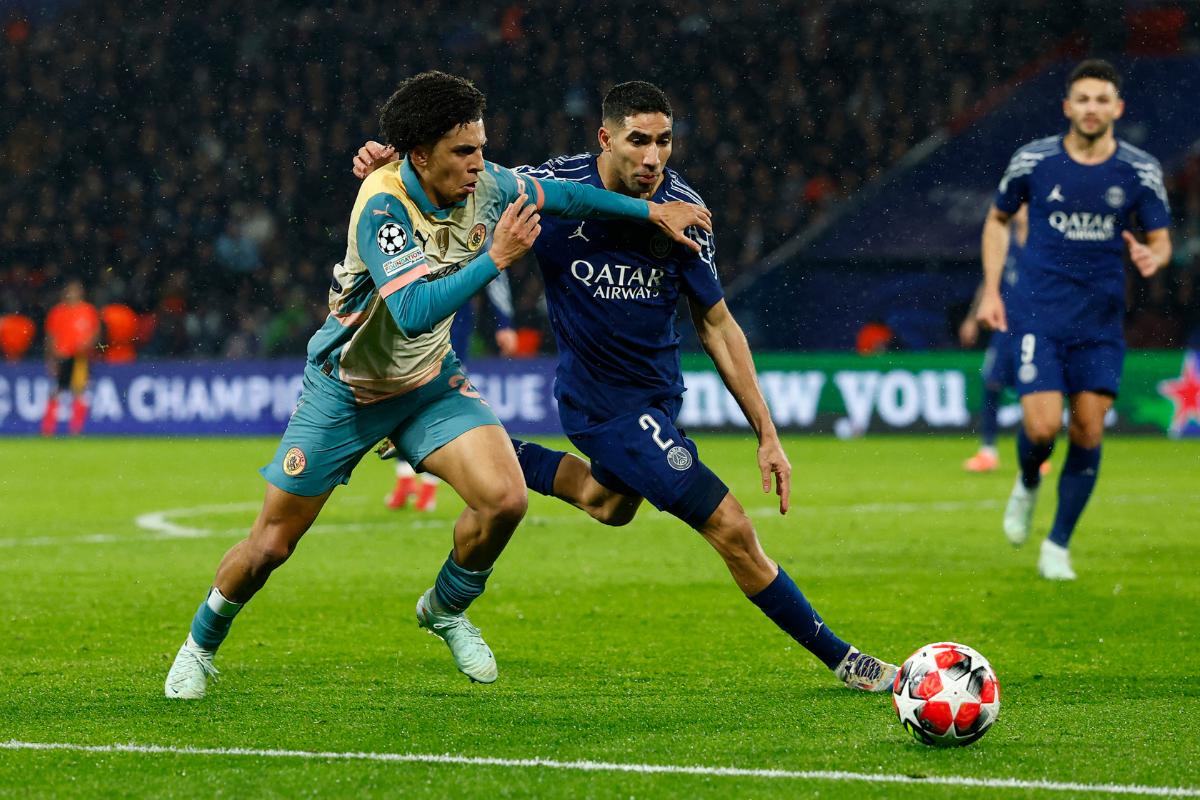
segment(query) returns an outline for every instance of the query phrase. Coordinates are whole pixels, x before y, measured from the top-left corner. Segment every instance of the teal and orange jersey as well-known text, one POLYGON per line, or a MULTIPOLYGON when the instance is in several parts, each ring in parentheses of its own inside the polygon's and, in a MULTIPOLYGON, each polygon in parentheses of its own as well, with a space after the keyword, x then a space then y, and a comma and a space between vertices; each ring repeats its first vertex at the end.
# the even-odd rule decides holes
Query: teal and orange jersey
POLYGON ((475 192, 459 203, 439 209, 429 200, 407 158, 377 169, 364 180, 350 216, 345 259, 335 267, 329 298, 330 316, 309 342, 308 359, 321 370, 350 387, 358 403, 370 403, 411 391, 434 378, 450 348, 449 333, 454 310, 499 274, 486 249, 503 210, 522 193, 546 213, 576 216, 646 220, 649 212, 646 202, 577 184, 518 175, 489 161, 478 176, 475 192))

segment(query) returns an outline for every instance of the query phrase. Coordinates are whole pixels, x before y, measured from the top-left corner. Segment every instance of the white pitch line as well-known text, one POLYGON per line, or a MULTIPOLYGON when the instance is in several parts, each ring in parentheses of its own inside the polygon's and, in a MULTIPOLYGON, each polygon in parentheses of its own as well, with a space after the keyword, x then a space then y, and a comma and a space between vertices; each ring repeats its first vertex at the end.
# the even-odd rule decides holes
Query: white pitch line
MULTIPOLYGON (((148 533, 140 535, 90 534, 61 537, 0 537, 0 548, 87 544, 105 544, 127 542, 209 538, 244 534, 250 526, 228 529, 201 528, 180 524, 175 519, 202 514, 249 513, 261 508, 256 501, 177 508, 143 513, 135 518, 135 525, 148 533)), ((793 505, 789 514, 883 514, 938 513, 997 509, 1003 507, 1003 501, 996 499, 971 500, 858 503, 838 505, 793 505)), ((315 525, 309 533, 340 533, 397 529, 397 524, 392 522, 336 523, 315 525)), ((1120 505, 1169 502, 1180 498, 1170 495, 1117 495, 1103 498, 1103 502, 1120 505)), ((554 514, 527 517, 524 522, 528 525, 542 525, 582 519, 580 514, 554 514)), ((402 521, 405 529, 441 528, 448 524, 442 519, 409 519, 402 521)), ((748 515, 755 518, 779 518, 777 505, 747 508, 748 515)), ((345 502, 358 502, 362 498, 348 498, 345 502)))
POLYGON ((561 761, 539 758, 524 759, 462 756, 443 754, 306 751, 271 749, 184 747, 132 744, 90 745, 9 740, 0 744, 0 749, 13 750, 184 755, 189 756, 235 756, 291 759, 436 764, 489 767, 538 768, 569 771, 662 774, 887 784, 934 785, 994 789, 1025 789, 1066 792, 1168 797, 1200 797, 1200 789, 1183 787, 1151 786, 1132 784, 1101 784, 1008 778, 976 778, 965 776, 937 776, 919 777, 900 774, 868 773, 828 770, 793 770, 600 762, 596 761, 561 761))

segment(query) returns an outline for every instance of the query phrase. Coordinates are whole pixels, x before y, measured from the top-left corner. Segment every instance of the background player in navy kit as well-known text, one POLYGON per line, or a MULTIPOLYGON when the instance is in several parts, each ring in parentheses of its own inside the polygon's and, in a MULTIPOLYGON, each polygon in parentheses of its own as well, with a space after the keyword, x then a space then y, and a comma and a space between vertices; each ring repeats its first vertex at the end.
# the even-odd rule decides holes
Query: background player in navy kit
MULTIPOLYGON (((996 443, 999 425, 998 416, 1002 393, 1005 389, 1014 387, 1016 379, 1008 332, 993 331, 988 341, 981 369, 982 395, 980 418, 980 449, 963 463, 965 471, 978 473, 995 471, 1000 464, 996 443)), ((1028 231, 1027 206, 1023 206, 1010 220, 1010 234, 1001 286, 1003 296, 1005 287, 1014 285, 1017 279, 1016 264, 1020 251, 1024 246, 1028 231)), ((976 315, 985 285, 981 282, 968 312, 959 328, 960 344, 966 348, 974 347, 979 339, 980 325, 976 315)), ((1049 461, 1042 468, 1043 475, 1049 470, 1049 461)))
POLYGON ((1071 124, 1067 134, 1039 140, 1020 148, 1010 162, 985 225, 982 242, 985 285, 978 312, 979 322, 999 331, 1010 331, 1024 418, 1017 440, 1020 471, 1005 512, 1004 532, 1015 546, 1028 538, 1040 477, 1037 469, 1049 456, 1061 425, 1064 393, 1069 397, 1069 450, 1061 472, 1055 522, 1039 553, 1039 574, 1052 580, 1075 579, 1067 548, 1072 533, 1095 484, 1100 461, 1104 417, 1118 391, 1124 352, 1124 251, 1141 274, 1148 277, 1170 262, 1169 213, 1160 165, 1152 156, 1116 138, 1112 127, 1124 110, 1117 71, 1105 61, 1091 60, 1081 63, 1069 77, 1062 111, 1071 124), (1029 238, 1018 264, 1019 278, 1006 303, 999 290, 1008 235, 1008 219, 1023 205, 1029 205, 1029 238), (1146 244, 1138 242, 1130 228, 1145 230, 1146 244))
MULTIPOLYGON (((528 487, 563 499, 609 525, 628 524, 644 498, 694 527, 721 555, 739 588, 776 624, 814 654, 849 687, 871 691, 886 691, 897 668, 848 645, 830 630, 784 570, 764 553, 748 515, 722 481, 699 459, 696 445, 675 424, 684 391, 674 313, 681 294, 687 298, 701 341, 759 438, 758 459, 764 492, 770 492, 773 474, 782 514, 788 510, 791 469, 762 396, 747 341, 723 300, 711 233, 692 230, 702 249, 696 255, 649 230, 636 226, 544 218, 535 253, 545 280, 547 303, 561 354, 555 389, 563 428, 574 445, 591 459, 591 466, 573 455, 513 440, 528 487)), ((615 86, 605 98, 599 139, 603 153, 556 158, 521 174, 580 182, 649 200, 681 199, 699 204, 701 198, 666 164, 672 149, 672 112, 665 94, 651 84, 635 81, 615 86)), ((369 142, 356 157, 356 172, 361 175, 391 155, 369 142)))

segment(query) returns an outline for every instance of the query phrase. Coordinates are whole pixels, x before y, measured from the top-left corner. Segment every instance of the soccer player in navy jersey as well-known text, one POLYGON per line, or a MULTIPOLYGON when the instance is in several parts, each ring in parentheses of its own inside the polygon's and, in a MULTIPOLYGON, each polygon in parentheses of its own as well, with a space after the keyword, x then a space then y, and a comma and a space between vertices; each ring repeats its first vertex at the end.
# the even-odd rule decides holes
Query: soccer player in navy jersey
MULTIPOLYGON (((529 442, 513 440, 528 488, 573 504, 604 524, 623 525, 631 521, 644 499, 684 521, 700 533, 722 557, 737 585, 763 613, 823 662, 848 687, 869 691, 886 691, 897 668, 849 645, 828 627, 786 572, 764 553, 746 511, 721 480, 700 459, 696 445, 676 424, 684 392, 675 319, 678 298, 686 297, 701 341, 759 439, 758 460, 764 492, 770 492, 773 475, 781 514, 788 510, 791 469, 762 395, 746 338, 727 308, 715 264, 712 234, 696 228, 691 232, 701 246, 698 255, 640 226, 542 218, 542 231, 534 250, 545 281, 547 306, 560 351, 555 389, 562 425, 569 439, 591 462, 529 442)), ((555 158, 535 168, 518 168, 518 174, 577 182, 647 200, 679 199, 702 205, 700 197, 676 171, 666 168, 673 142, 673 114, 665 93, 649 83, 634 81, 615 86, 603 100, 600 153, 555 158)), ((360 176, 391 155, 369 142, 354 161, 360 176)))
POLYGON ((1169 212, 1160 163, 1147 153, 1114 136, 1114 124, 1124 111, 1118 72, 1104 60, 1086 60, 1070 73, 1062 111, 1069 121, 1068 133, 1038 140, 1017 149, 1004 175, 983 230, 982 251, 985 286, 977 314, 980 323, 1009 334, 1025 422, 1018 435, 1019 473, 1004 513, 1004 533, 1013 545, 1022 545, 1029 535, 1040 480, 1039 467, 1049 457, 1062 422, 1064 394, 1069 401, 1069 449, 1060 476, 1055 521, 1039 552, 1038 573, 1050 580, 1075 579, 1067 545, 1095 485, 1099 468, 1104 418, 1118 392, 1123 360, 1124 255, 1144 277, 1151 276, 1170 261, 1169 212), (1029 207, 1029 235, 1017 266, 1018 280, 1003 299, 1000 289, 1010 216, 1023 206, 1029 207), (1145 232, 1144 245, 1133 235, 1136 228, 1145 232))
MULTIPOLYGON (((1002 392, 1015 385, 1016 378, 1008 333, 993 331, 988 341, 981 369, 982 397, 980 420, 981 445, 978 451, 963 463, 965 471, 977 473, 991 472, 999 468, 1000 462, 996 442, 999 426, 998 414, 1002 392)), ((1010 220, 1010 238, 1007 250, 1001 288, 1002 296, 1006 287, 1014 285, 1017 279, 1016 264, 1020 251, 1024 246, 1028 230, 1027 207, 1023 206, 1010 220)), ((985 285, 981 282, 968 312, 959 329, 960 344, 966 348, 973 347, 979 339, 980 325, 976 315, 985 285)), ((1043 475, 1049 467, 1048 462, 1043 465, 1043 475)))

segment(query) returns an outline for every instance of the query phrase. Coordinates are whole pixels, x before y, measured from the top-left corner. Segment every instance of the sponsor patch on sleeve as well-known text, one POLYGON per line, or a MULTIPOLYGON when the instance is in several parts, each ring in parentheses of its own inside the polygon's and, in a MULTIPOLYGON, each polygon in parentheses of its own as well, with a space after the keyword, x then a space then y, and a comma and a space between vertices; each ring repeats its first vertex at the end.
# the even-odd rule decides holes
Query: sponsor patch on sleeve
POLYGON ((396 275, 408 268, 422 261, 424 256, 422 251, 418 248, 414 248, 400 255, 385 262, 381 265, 385 275, 389 277, 396 275))

